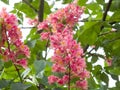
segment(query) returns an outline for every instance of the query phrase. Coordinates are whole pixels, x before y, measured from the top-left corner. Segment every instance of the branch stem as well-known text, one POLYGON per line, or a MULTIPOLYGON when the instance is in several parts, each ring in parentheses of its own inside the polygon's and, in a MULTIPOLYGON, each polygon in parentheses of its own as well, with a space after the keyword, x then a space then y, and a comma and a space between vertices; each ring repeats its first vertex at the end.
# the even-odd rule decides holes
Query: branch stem
MULTIPOLYGON (((9 52, 11 53, 10 45, 9 40, 7 34, 7 32, 5 26, 3 26, 4 31, 5 29, 5 34, 7 42, 9 52)), ((16 65, 14 64, 14 60, 10 60, 12 61, 15 68, 20 79, 21 83, 23 83, 22 76, 21 78, 20 72, 16 65)))

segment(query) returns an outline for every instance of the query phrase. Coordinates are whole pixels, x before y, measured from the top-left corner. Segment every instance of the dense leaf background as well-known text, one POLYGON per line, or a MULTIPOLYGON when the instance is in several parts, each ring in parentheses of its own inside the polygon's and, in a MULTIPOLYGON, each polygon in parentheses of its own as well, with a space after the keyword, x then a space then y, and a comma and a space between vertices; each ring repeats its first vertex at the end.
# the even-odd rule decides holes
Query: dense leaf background
MULTIPOLYGON (((120 0, 78 0, 78 5, 80 6, 84 6, 85 8, 84 14, 82 18, 76 26, 75 29, 75 33, 76 31, 74 38, 78 41, 76 42, 80 42, 84 50, 84 56, 86 59, 87 64, 87 68, 90 72, 91 76, 88 80, 89 88, 89 90, 120 90, 120 82, 119 78, 120 72, 120 0), (111 85, 111 79, 115 80, 115 86, 111 85), (112 66, 107 63, 108 59, 112 61, 112 66)), ((47 42, 45 41, 41 41, 36 27, 24 27, 24 29, 29 28, 30 32, 24 41, 24 43, 28 45, 30 49, 31 53, 30 59, 28 61, 29 68, 25 70, 23 69, 20 70, 21 76, 24 82, 25 83, 21 83, 16 72, 14 67, 13 67, 11 62, 3 62, 1 56, 0 59, 0 90, 67 90, 66 88, 61 86, 55 85, 49 85, 48 82, 47 77, 52 74, 51 73, 51 69, 52 63, 50 62, 50 58, 46 58, 44 54, 48 49, 47 47, 46 49, 47 42)), ((16 14, 19 20, 19 24, 22 25, 25 21, 25 17, 33 19, 38 16, 40 3, 41 0, 23 0, 19 2, 14 4, 14 9, 10 12, 16 14)), ((45 19, 47 15, 60 8, 64 5, 68 4, 72 2, 72 0, 55 0, 53 1, 51 0, 52 4, 50 4, 50 0, 45 0, 44 3, 44 10, 43 14, 45 19), (62 6, 60 7, 55 7, 58 2, 62 6)), ((0 2, 4 2, 5 4, 10 5, 9 2, 11 0, 1 0, 0 2)), ((77 90, 75 89, 70 89, 73 90, 77 90)))

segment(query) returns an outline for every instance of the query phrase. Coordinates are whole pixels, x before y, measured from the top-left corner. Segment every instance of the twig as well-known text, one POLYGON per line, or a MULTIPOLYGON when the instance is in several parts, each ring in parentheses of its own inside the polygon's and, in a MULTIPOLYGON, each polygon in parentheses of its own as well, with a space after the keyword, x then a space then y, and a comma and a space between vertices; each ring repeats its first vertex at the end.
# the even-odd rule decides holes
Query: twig
POLYGON ((97 56, 101 58, 105 59, 105 56, 97 53, 91 53, 87 52, 89 53, 85 53, 91 56, 97 56))
POLYGON ((29 3, 28 1, 24 0, 22 1, 25 3, 37 13, 38 13, 38 10, 29 3))
POLYGON ((109 32, 102 33, 97 36, 99 37, 105 35, 110 34, 114 32, 118 32, 116 31, 107 31, 109 32))
POLYGON ((47 53, 49 52, 47 52, 49 44, 49 38, 46 45, 45 56, 44 58, 46 61, 47 57, 47 53))
POLYGON ((115 38, 114 39, 107 41, 109 42, 113 42, 120 39, 120 37, 115 38))
POLYGON ((16 70, 20 79, 21 83, 23 83, 22 77, 21 76, 19 70, 15 64, 13 63, 16 70))
POLYGON ((37 27, 19 27, 22 29, 28 29, 35 28, 37 27))
POLYGON ((86 52, 89 47, 88 43, 83 49, 84 53, 86 52))

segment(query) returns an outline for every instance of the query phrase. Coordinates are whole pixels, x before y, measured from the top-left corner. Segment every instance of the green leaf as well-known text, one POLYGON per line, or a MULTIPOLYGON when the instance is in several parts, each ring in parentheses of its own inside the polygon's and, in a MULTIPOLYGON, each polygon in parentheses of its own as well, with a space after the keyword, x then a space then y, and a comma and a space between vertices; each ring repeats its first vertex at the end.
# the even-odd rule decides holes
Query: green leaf
POLYGON ((27 90, 37 90, 39 89, 35 86, 30 86, 32 87, 27 88, 27 90))
POLYGON ((101 80, 106 83, 107 86, 109 82, 109 79, 107 75, 108 74, 102 73, 101 74, 101 80))
POLYGON ((8 68, 12 66, 12 61, 9 61, 4 63, 5 68, 8 68))
POLYGON ((119 13, 120 15, 120 10, 117 11, 116 10, 112 16, 111 15, 110 21, 120 21, 120 17, 119 13))
POLYGON ((96 3, 102 4, 106 3, 103 1, 105 0, 95 0, 98 2, 96 3))
POLYGON ((120 0, 113 0, 112 3, 111 8, 110 6, 110 11, 115 11, 120 10, 120 0))
POLYGON ((12 83, 10 89, 11 90, 25 90, 31 86, 30 84, 17 83, 12 83))
POLYGON ((98 85, 95 81, 93 77, 91 76, 92 77, 88 79, 88 82, 89 90, 93 90, 98 87, 98 85))
POLYGON ((109 71, 111 74, 116 75, 120 75, 120 67, 115 67, 110 70, 109 71))
POLYGON ((4 80, 0 80, 0 89, 7 87, 9 85, 9 81, 2 79, 4 80))
POLYGON ((63 0, 63 2, 61 3, 66 4, 72 2, 72 0, 63 0))
POLYGON ((6 4, 9 4, 9 0, 0 0, 6 4))
POLYGON ((41 84, 42 84, 46 86, 49 86, 48 81, 48 77, 47 76, 43 76, 43 78, 41 78, 41 82, 40 80, 41 84))
POLYGON ((78 5, 83 6, 85 6, 87 1, 89 0, 78 0, 78 5))
POLYGON ((87 4, 87 8, 93 11, 99 12, 100 9, 101 11, 101 8, 99 4, 94 2, 93 2, 89 4, 87 4))
POLYGON ((0 71, 3 67, 4 65, 4 63, 1 59, 0 61, 0 71))
POLYGON ((21 75, 22 78, 24 78, 28 75, 31 70, 30 68, 27 68, 21 75))
POLYGON ((98 60, 98 56, 94 55, 93 54, 91 61, 93 63, 94 63, 98 60))
POLYGON ((36 14, 37 14, 34 10, 24 3, 15 3, 14 6, 14 8, 18 10, 19 11, 23 12, 27 17, 31 18, 35 18, 36 14), (24 7, 26 8, 23 8, 24 7))
POLYGON ((111 74, 112 79, 117 80, 119 80, 119 76, 111 74))
POLYGON ((42 71, 43 71, 46 65, 46 62, 43 60, 37 60, 34 62, 34 66, 35 68, 36 74, 38 74, 42 71))
POLYGON ((48 2, 45 1, 44 4, 44 13, 46 14, 50 14, 51 12, 50 6, 49 6, 48 2))
POLYGON ((35 46, 36 42, 36 40, 30 40, 32 41, 28 41, 27 44, 30 48, 33 48, 35 46))
POLYGON ((100 31, 100 27, 101 25, 100 24, 102 23, 98 22, 86 22, 84 26, 82 31, 79 31, 82 33, 80 33, 78 41, 79 41, 84 45, 88 45, 86 44, 93 45, 97 39, 97 37, 100 31))

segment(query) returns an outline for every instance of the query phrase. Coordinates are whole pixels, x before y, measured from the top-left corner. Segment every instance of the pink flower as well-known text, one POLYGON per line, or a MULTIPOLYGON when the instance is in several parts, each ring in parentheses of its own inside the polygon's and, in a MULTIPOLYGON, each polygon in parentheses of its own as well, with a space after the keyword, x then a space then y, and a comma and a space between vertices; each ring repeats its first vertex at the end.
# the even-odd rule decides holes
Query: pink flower
POLYGON ((58 77, 53 75, 52 75, 48 77, 48 83, 51 84, 55 83, 58 79, 58 77))
POLYGON ((49 34, 51 33, 48 32, 44 32, 40 34, 41 36, 42 41, 43 40, 47 40, 49 38, 49 34))
POLYGON ((28 46, 23 44, 21 45, 20 46, 20 51, 24 52, 22 53, 25 54, 28 58, 30 56, 30 52, 28 46))
POLYGON ((68 83, 69 79, 69 76, 68 75, 64 75, 62 79, 63 79, 64 83, 68 83))
POLYGON ((14 64, 19 65, 20 65, 25 68, 27 67, 27 63, 26 59, 24 59, 25 57, 29 57, 30 56, 30 52, 28 47, 22 43, 24 42, 21 41, 22 36, 22 32, 21 32, 19 27, 18 29, 18 21, 15 15, 8 13, 7 13, 5 8, 4 7, 0 13, 0 20, 1 18, 0 22, 2 31, 1 34, 2 32, 1 36, 2 34, 2 39, 1 41, 3 42, 0 42, 0 47, 3 47, 1 48, 0 49, 1 52, 2 50, 2 53, 0 53, 3 57, 3 60, 6 61, 11 60, 14 64), (19 60, 20 56, 21 55, 25 55, 24 57, 20 59, 19 60), (6 44, 5 42, 7 42, 7 46, 6 44), (19 61, 16 61, 17 60, 19 61))
POLYGON ((76 86, 82 89, 83 90, 87 90, 88 87, 87 82, 88 81, 84 80, 82 81, 76 81, 76 86))
POLYGON ((19 59, 16 63, 16 64, 21 66, 26 69, 27 67, 27 60, 23 58, 24 59, 19 59))
POLYGON ((46 21, 44 21, 40 23, 39 24, 37 27, 39 31, 40 30, 43 29, 48 30, 48 22, 46 21))
POLYGON ((37 25, 38 21, 38 19, 37 18, 33 19, 34 20, 30 19, 28 20, 28 24, 36 26, 34 25, 37 25))
POLYGON ((112 59, 110 58, 111 59, 106 59, 106 64, 107 62, 108 66, 111 66, 112 64, 112 59))
MULTIPOLYGON (((83 57, 83 50, 80 45, 80 44, 76 42, 73 37, 74 34, 73 29, 75 25, 78 21, 80 17, 83 12, 83 8, 81 8, 75 4, 77 1, 77 0, 70 4, 68 6, 55 12, 55 13, 50 14, 46 20, 41 23, 41 21, 38 26, 38 30, 42 29, 46 29, 44 30, 46 31, 41 33, 41 38, 45 39, 49 39, 50 40, 50 46, 54 51, 54 55, 52 57, 51 61, 53 62, 52 71, 58 73, 60 72, 64 74, 68 74, 70 69, 71 74, 70 76, 75 76, 74 77, 74 78, 78 78, 78 77, 82 80, 89 77, 89 73, 86 71, 86 65, 85 61, 83 57), (48 33, 49 33, 51 34, 48 35, 48 33), (85 72, 82 71, 84 71, 85 69, 85 72), (49 35, 49 38, 48 37, 49 35), (79 75, 80 74, 82 75, 79 75)), ((64 75, 62 78, 57 79, 57 83, 61 85, 63 85, 67 83, 69 79, 69 76, 64 75)), ((81 85, 84 89, 85 82, 77 82, 77 83, 81 88, 81 85)), ((51 84, 55 82, 56 82, 56 78, 54 81, 54 78, 48 78, 50 79, 49 82, 51 84)))
POLYGON ((58 64, 53 64, 52 69, 53 72, 61 72, 62 73, 66 71, 65 67, 62 66, 58 64))
POLYGON ((62 79, 58 79, 57 83, 61 85, 64 85, 64 80, 62 79))
POLYGON ((57 80, 57 83, 61 85, 63 85, 67 83, 68 83, 69 79, 69 76, 68 75, 64 75, 62 78, 57 80))
POLYGON ((21 40, 17 39, 14 43, 18 48, 22 43, 21 40))
POLYGON ((85 79, 85 78, 89 78, 90 76, 90 72, 89 72, 86 70, 82 71, 79 75, 80 75, 80 78, 85 79))

